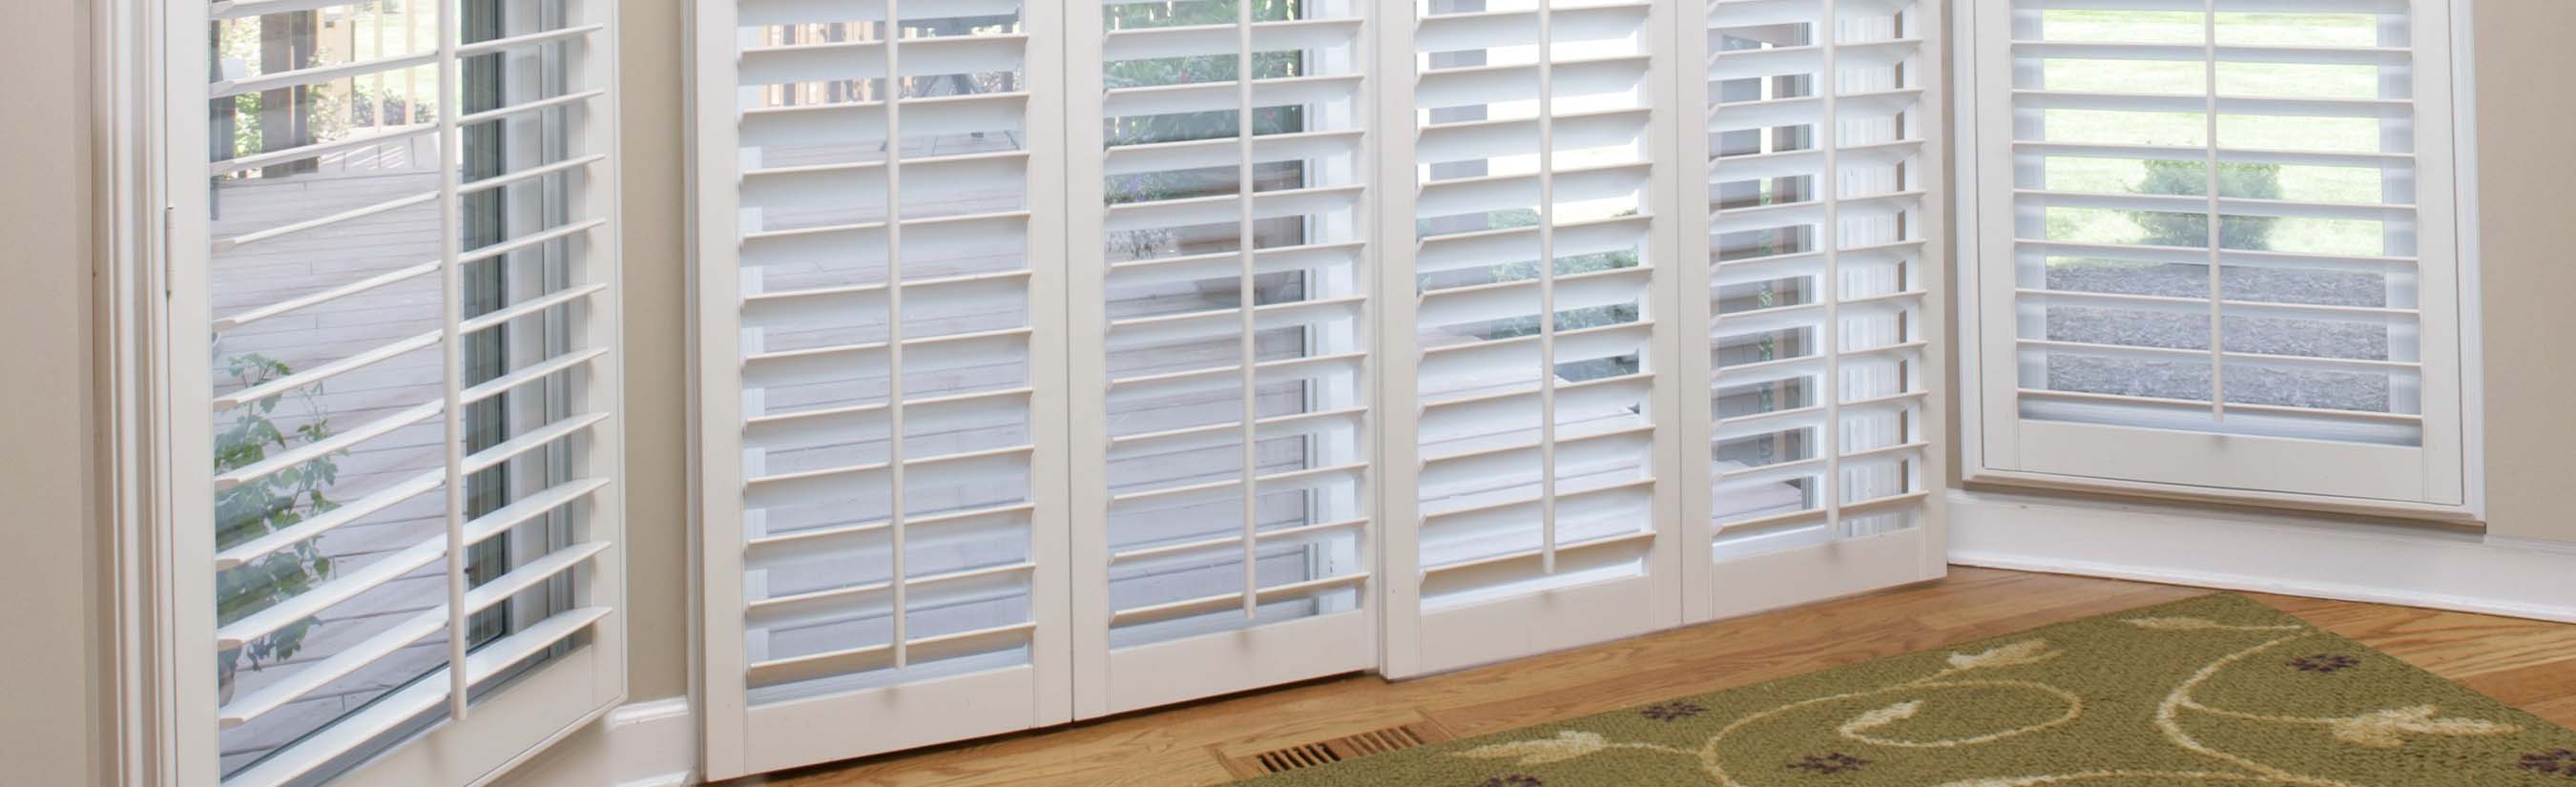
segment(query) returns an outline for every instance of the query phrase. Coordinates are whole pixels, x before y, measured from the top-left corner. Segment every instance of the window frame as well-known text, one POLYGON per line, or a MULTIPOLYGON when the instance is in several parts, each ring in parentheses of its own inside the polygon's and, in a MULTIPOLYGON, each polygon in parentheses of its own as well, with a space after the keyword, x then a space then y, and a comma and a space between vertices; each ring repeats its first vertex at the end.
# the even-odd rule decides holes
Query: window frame
MULTIPOLYGON (((220 748, 214 614, 205 589, 213 586, 213 532, 206 524, 209 474, 201 469, 215 417, 206 406, 207 356, 181 348, 210 337, 205 262, 211 257, 204 214, 206 4, 192 0, 102 0, 98 6, 97 106, 89 119, 117 144, 100 155, 100 225, 110 253, 101 256, 101 378, 106 382, 112 545, 116 701, 110 709, 117 783, 158 787, 221 787, 220 748)), ((622 287, 619 12, 611 0, 569 0, 594 30, 564 66, 596 92, 563 137, 600 157, 569 207, 605 221, 582 246, 590 275, 609 292, 566 329, 609 352, 593 360, 573 398, 608 414, 574 452, 609 486, 592 493, 585 518, 591 538, 609 543, 584 576, 563 575, 607 615, 589 624, 585 640, 555 643, 552 655, 517 664, 474 686, 468 715, 450 717, 446 699, 419 716, 352 743, 316 770, 287 782, 355 787, 484 784, 537 755, 626 701, 623 445, 622 287)), ((316 730, 324 735, 352 719, 345 716, 316 730)), ((517 599, 500 602, 489 613, 519 606, 517 599)))
MULTIPOLYGON (((2055 491, 2100 493, 2197 503, 2211 503, 2432 521, 2476 523, 2485 519, 2483 379, 2484 352, 2480 310, 2473 0, 2413 0, 2415 11, 2445 14, 2449 35, 2436 40, 2414 42, 2416 57, 2444 62, 2449 74, 2438 95, 2415 95, 2412 102, 2448 104, 2449 150, 2417 153, 2419 164, 2449 167, 2449 211, 2426 207, 2418 218, 2448 222, 2454 307, 2457 379, 2450 382, 2458 413, 2444 453, 2457 455, 2458 462, 2425 462, 2402 472, 2420 478, 2457 479, 2460 503, 2360 497, 2255 487, 2228 487, 2078 473, 1998 460, 1989 449, 2020 422, 2009 385, 1998 390, 1987 367, 1989 335, 1982 324, 1988 308, 2012 308, 2011 302, 1995 303, 1981 287, 2011 273, 1982 255, 1990 222, 2010 220, 1981 204, 2012 183, 1994 183, 1985 170, 1998 159, 2012 157, 2010 129, 1986 130, 1982 121, 1991 97, 1981 79, 2011 79, 1981 68, 1981 21, 1987 14, 2010 13, 2010 0, 1959 0, 1950 26, 1950 83, 1962 99, 1952 120, 1956 221, 1953 228, 1957 321, 1953 327, 1957 358, 1958 426, 1954 432, 1959 480, 1966 484, 2055 491)), ((2313 472, 2325 452, 2302 445, 2356 446, 2288 438, 2240 438, 2264 443, 2279 456, 2296 462, 2294 472, 2313 472)), ((2168 463, 2210 453, 2201 451, 2165 451, 2152 461, 2168 463)), ((2132 428, 2068 424, 2107 431, 2106 440, 2132 428)), ((2219 437, 2207 432, 2169 432, 2185 437, 2219 437)))

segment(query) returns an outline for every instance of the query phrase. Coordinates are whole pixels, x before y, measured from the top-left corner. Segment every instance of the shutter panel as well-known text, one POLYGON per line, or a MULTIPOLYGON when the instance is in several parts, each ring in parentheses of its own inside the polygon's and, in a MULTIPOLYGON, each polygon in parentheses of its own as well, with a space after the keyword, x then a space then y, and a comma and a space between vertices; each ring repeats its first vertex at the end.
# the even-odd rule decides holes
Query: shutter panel
POLYGON ((1063 691, 1063 503, 1050 480, 1064 473, 1055 304, 1062 264, 1050 259, 1059 225, 1045 210, 1060 164, 1053 130, 1055 10, 1009 2, 745 0, 701 4, 701 149, 701 265, 710 776, 726 777, 1043 725, 1068 718, 1063 691), (851 718, 904 718, 905 724, 849 727, 851 718))
POLYGON ((1380 116, 1413 119, 1411 148, 1389 150, 1381 182, 1411 185, 1403 211, 1415 224, 1410 266, 1392 266, 1384 287, 1417 294, 1409 303, 1391 304, 1387 323, 1407 333, 1391 338, 1384 398, 1412 420, 1384 445, 1388 473, 1390 626, 1385 671, 1398 678, 1666 628, 1680 621, 1674 397, 1679 380, 1671 365, 1673 290, 1668 195, 1674 172, 1655 163, 1668 148, 1669 10, 1656 3, 1486 3, 1473 0, 1386 4, 1412 20, 1410 39, 1385 47, 1382 64, 1412 63, 1411 91, 1392 91, 1380 116))
POLYGON ((1372 400, 1374 288, 1367 10, 1358 0, 1101 3, 1096 30, 1073 56, 1071 211, 1079 215, 1069 246, 1092 260, 1074 295, 1075 531, 1076 711, 1088 717, 1373 667, 1377 623, 1370 610, 1375 474, 1372 400))
POLYGON ((2401 0, 2101 2, 1990 3, 1978 25, 1998 52, 1981 65, 1986 134, 1995 140, 1985 162, 1982 297, 1995 306, 1984 324, 1987 464, 2003 470, 2356 499, 2405 506, 2459 506, 2463 500, 2456 237, 2452 216, 2447 12, 2438 4, 2401 0), (2131 451, 2079 451, 2076 441, 2122 440, 2131 451))
POLYGON ((170 3, 174 34, 174 64, 207 63, 201 89, 185 80, 172 88, 172 294, 174 422, 174 499, 211 502, 178 508, 176 587, 191 610, 179 617, 181 707, 210 725, 175 732, 184 784, 463 784, 477 780, 616 701, 623 693, 621 595, 616 195, 613 3, 513 1, 391 5, 278 2, 170 3))
POLYGON ((1909 0, 1723 0, 1709 4, 1703 38, 1684 47, 1706 46, 1706 135, 1684 144, 1702 162, 1709 224, 1685 243, 1704 250, 1708 316, 1709 421, 1702 449, 1709 482, 1692 490, 1687 517, 1709 523, 1714 566, 1708 615, 1728 616, 1940 576, 1944 567, 1933 490, 1944 477, 1930 443, 1943 432, 1937 419, 1939 251, 1930 244, 1943 225, 1937 214, 1941 112, 1930 76, 1940 72, 1938 3, 1909 0))

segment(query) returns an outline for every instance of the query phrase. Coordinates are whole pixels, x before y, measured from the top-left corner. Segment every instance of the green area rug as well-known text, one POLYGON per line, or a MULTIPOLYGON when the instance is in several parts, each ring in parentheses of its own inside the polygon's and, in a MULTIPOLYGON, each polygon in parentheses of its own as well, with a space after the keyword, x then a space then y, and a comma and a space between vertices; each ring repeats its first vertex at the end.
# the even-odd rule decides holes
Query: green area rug
POLYGON ((2330 787, 2541 785, 2576 787, 2576 734, 2239 595, 2214 595, 1786 679, 1267 777, 1254 785, 1404 785, 1474 787, 1589 787, 1605 785, 1976 787, 2270 784, 2330 787))

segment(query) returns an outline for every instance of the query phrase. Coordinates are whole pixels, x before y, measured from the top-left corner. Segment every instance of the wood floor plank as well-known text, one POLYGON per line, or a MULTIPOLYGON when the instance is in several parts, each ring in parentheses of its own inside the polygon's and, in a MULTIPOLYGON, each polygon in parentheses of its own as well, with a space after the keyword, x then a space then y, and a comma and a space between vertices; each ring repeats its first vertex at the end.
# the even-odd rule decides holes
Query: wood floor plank
POLYGON ((2560 659, 2576 653, 2576 626, 2479 614, 2348 602, 2256 596, 2260 600, 2343 636, 2360 641, 2437 674, 2458 679, 2560 659))
POLYGON ((2175 595, 2169 588, 2098 583, 2057 575, 2029 575, 2011 587, 2012 596, 1999 601, 1951 605, 1944 609, 1916 616, 1916 622, 1933 629, 1983 629, 1999 623, 2025 629, 2021 622, 2034 616, 2055 617, 2047 614, 2090 602, 2110 602, 2117 608, 2142 605, 2129 603, 2126 597, 2175 595))
MULTIPOLYGON (((1473 736, 1560 719, 1579 717, 1676 696, 1700 693, 1800 674, 1838 662, 1851 663, 1936 646, 1946 637, 1901 620, 1868 626, 1847 623, 1805 632, 1787 640, 1744 637, 1715 652, 1666 654, 1676 649, 1666 640, 1643 642, 1626 649, 1601 649, 1600 654, 1620 654, 1628 667, 1614 674, 1599 674, 1587 680, 1538 683, 1516 679, 1481 681, 1465 675, 1442 690, 1445 701, 1431 704, 1433 717, 1461 736, 1473 736)), ((1501 675, 1515 675, 1512 665, 1503 665, 1501 675)), ((1595 649, 1586 648, 1582 655, 1596 655, 1595 649)))
MULTIPOLYGON (((726 787, 766 784, 793 787, 937 787, 1043 785, 1112 785, 1120 787, 1219 784, 1231 779, 1218 754, 1245 746, 1318 740, 1412 719, 1427 719, 1462 737, 1580 716, 1672 697, 1749 684, 2210 593, 2204 589, 2059 575, 1958 567, 1945 580, 1402 682, 1359 674, 1046 730, 733 782, 726 787)), ((2562 724, 2576 725, 2576 626, 2363 603, 2249 594, 2272 606, 2562 724)))
POLYGON ((1954 641, 1967 641, 1995 637, 2042 626, 2126 610, 2178 601, 2209 594, 2208 590, 2165 586, 2144 585, 2122 588, 2089 587, 2078 590, 2053 588, 2041 591, 2056 599, 2058 603, 2020 615, 1996 618, 1953 630, 1957 635, 1954 641))
POLYGON ((2522 707, 2526 711, 2559 725, 2576 728, 2576 698, 2564 698, 2522 707))
POLYGON ((2567 657, 2506 669, 2495 670, 2459 678, 2460 682, 2484 694, 2513 705, 2535 705, 2563 699, 2576 698, 2576 651, 2561 651, 2569 653, 2567 657))

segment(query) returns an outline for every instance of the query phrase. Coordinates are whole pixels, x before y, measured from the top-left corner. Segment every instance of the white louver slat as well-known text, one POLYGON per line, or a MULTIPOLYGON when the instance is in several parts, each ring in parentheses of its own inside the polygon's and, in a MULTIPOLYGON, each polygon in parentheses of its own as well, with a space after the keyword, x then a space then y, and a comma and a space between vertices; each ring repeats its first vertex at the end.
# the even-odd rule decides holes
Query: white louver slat
POLYGON ((2403 0, 1983 3, 1976 30, 1995 50, 1978 65, 1981 96, 1981 288, 1985 464, 1990 469, 2253 493, 2346 498, 2356 504, 2455 510, 2464 504, 2456 234, 2453 207, 2448 10, 2444 4, 2403 0), (2077 440, 2122 439, 2132 451, 2085 452, 2077 440))
POLYGON ((171 3, 165 7, 175 29, 201 28, 169 62, 209 64, 206 73, 172 87, 172 345, 211 353, 173 367, 175 496, 208 503, 178 508, 176 587, 205 613, 180 615, 181 698, 212 698, 204 726, 174 730, 182 785, 467 783, 516 758, 618 699, 623 683, 620 450, 613 3, 578 0, 506 0, 451 6, 333 2, 171 3))
POLYGON ((1375 266, 1368 61, 1371 13, 1358 0, 1193 0, 1173 3, 1102 3, 1095 36, 1078 42, 1073 57, 1071 175, 1072 249, 1097 263, 1079 270, 1072 322, 1074 342, 1076 714, 1087 717, 1366 668, 1375 662, 1376 619, 1371 615, 1376 419, 1372 409, 1375 266))
POLYGON ((1410 39, 1384 48, 1380 62, 1411 64, 1411 91, 1390 91, 1380 116, 1412 120, 1410 149, 1390 148, 1380 182, 1409 187, 1395 213, 1413 221, 1412 266, 1391 266, 1382 287, 1417 297, 1390 307, 1386 324, 1410 341, 1390 340, 1384 399, 1411 417, 1386 445, 1390 610, 1387 674, 1405 676, 1629 635, 1679 622, 1673 395, 1680 381, 1672 370, 1671 168, 1658 163, 1671 138, 1658 119, 1671 109, 1669 10, 1659 3, 1428 1, 1384 4, 1413 23, 1410 39))
POLYGON ((745 0, 701 4, 701 92, 717 100, 701 112, 701 299, 704 351, 710 776, 727 777, 1065 721, 1063 572, 1062 425, 1059 232, 1061 212, 1045 210, 1060 182, 1056 8, 1009 2, 932 3, 898 0, 745 0), (936 722, 882 725, 854 735, 829 720, 905 708, 943 708, 936 722))

